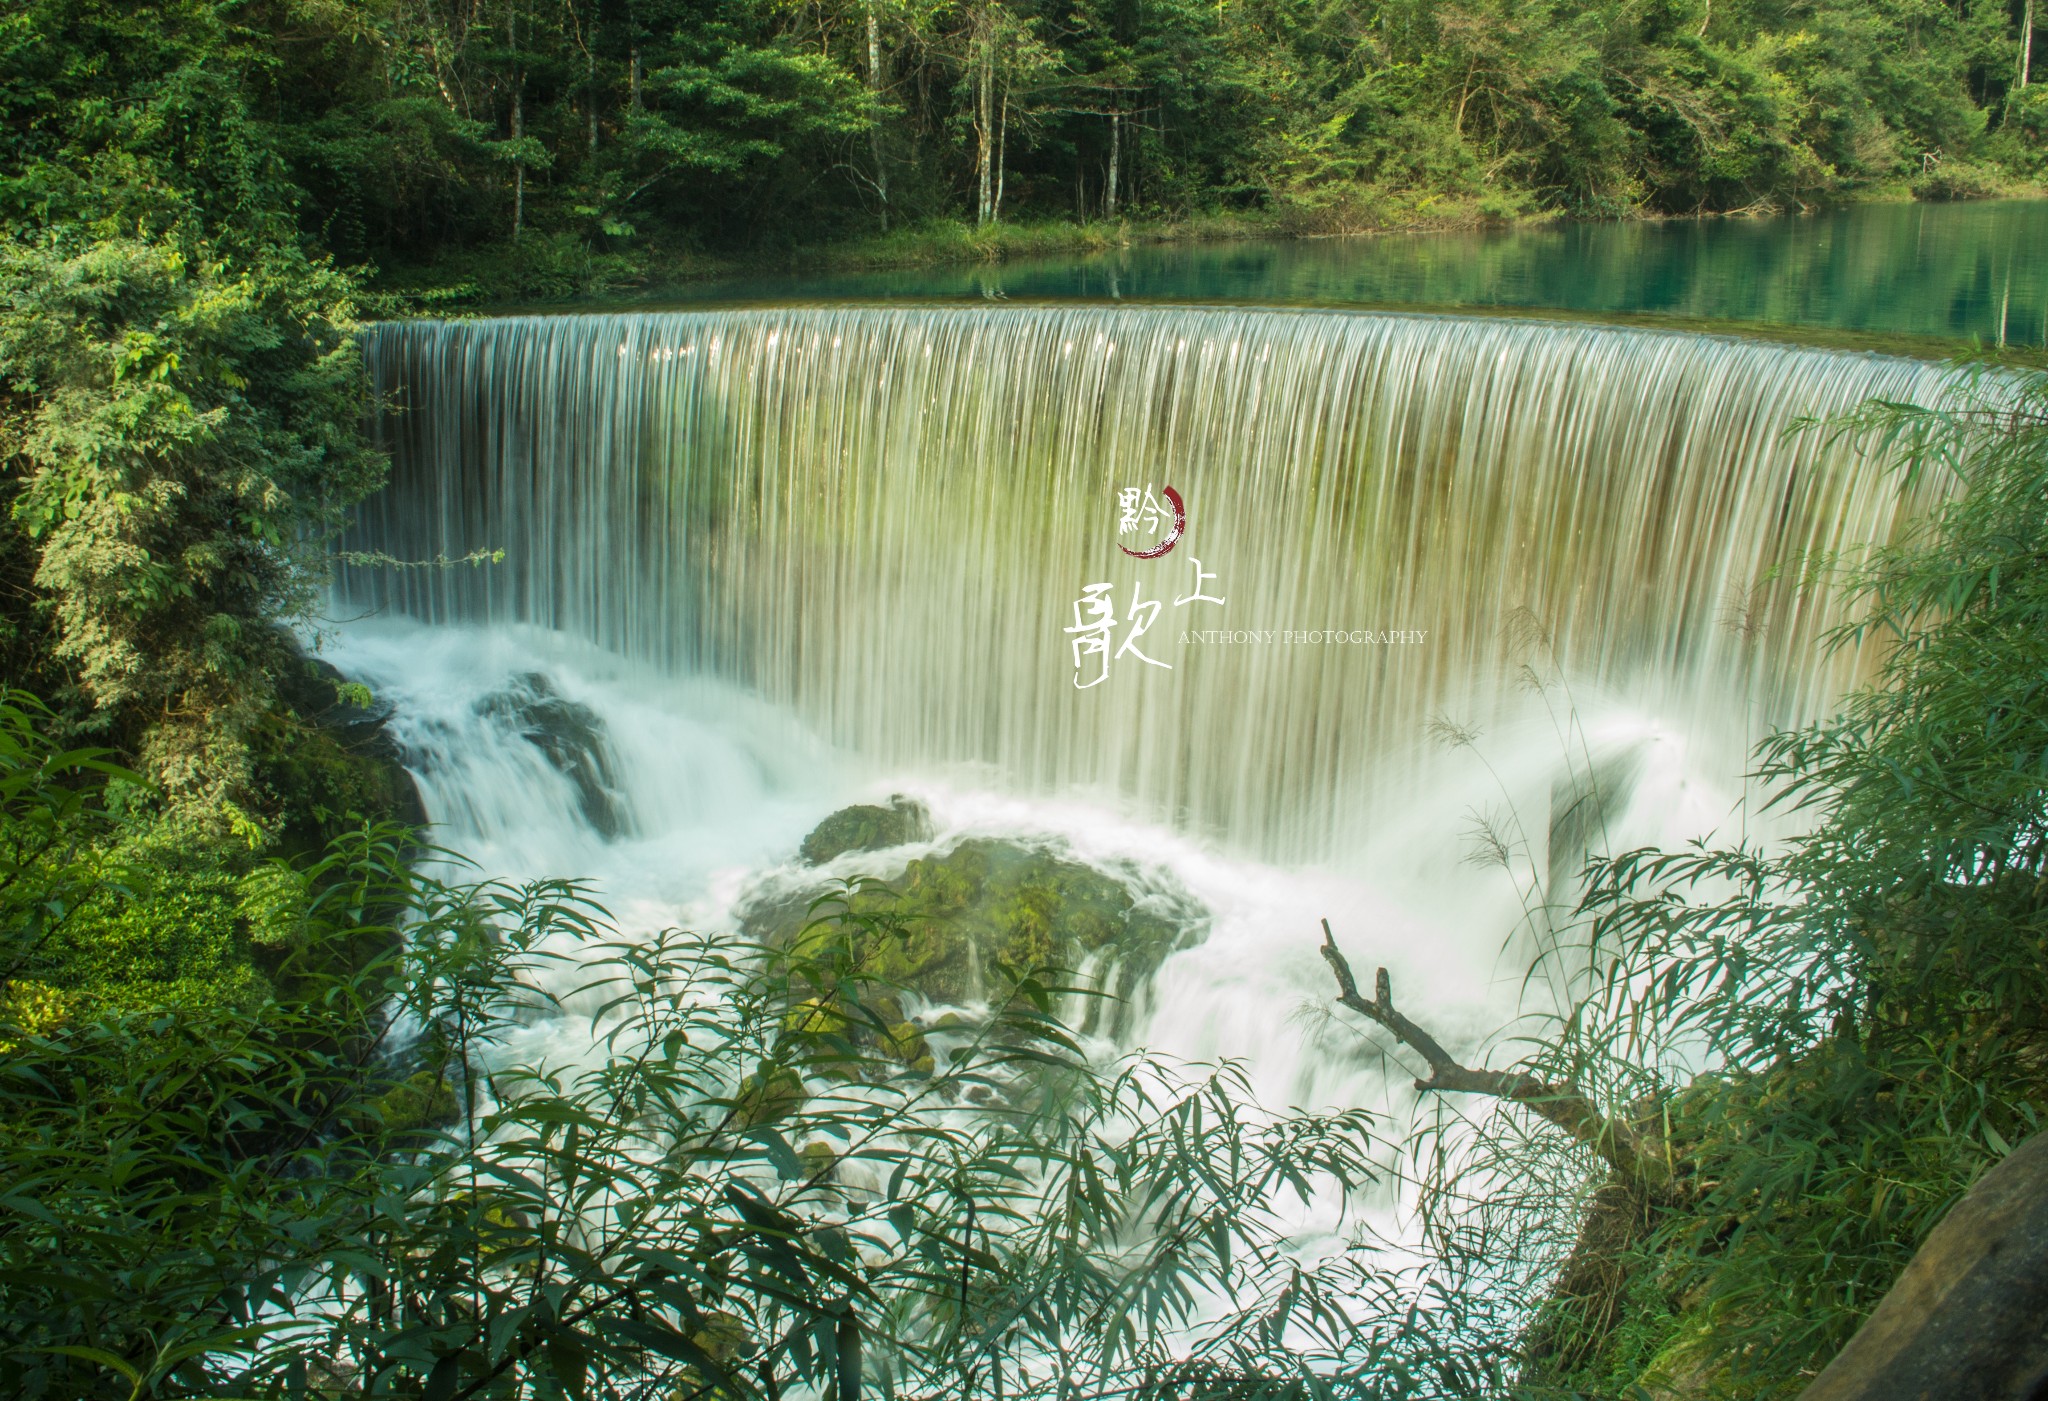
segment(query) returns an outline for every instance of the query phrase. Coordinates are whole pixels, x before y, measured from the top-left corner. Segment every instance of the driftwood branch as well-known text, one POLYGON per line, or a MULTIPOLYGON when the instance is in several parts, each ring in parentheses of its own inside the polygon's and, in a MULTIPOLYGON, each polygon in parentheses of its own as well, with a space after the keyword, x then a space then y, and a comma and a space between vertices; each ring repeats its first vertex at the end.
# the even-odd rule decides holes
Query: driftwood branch
POLYGON ((1603 1114, 1585 1094, 1570 1084, 1550 1084, 1528 1073, 1468 1068, 1452 1057, 1434 1037, 1403 1015, 1393 1004, 1390 975, 1383 966, 1376 971, 1374 997, 1369 1001, 1359 993, 1355 977, 1324 919, 1321 953, 1332 969, 1339 989, 1338 1003, 1378 1023, 1427 1062, 1430 1073, 1413 1081, 1417 1091, 1485 1094, 1526 1104, 1532 1111, 1596 1151, 1617 1173, 1632 1181, 1654 1186, 1667 1182, 1671 1173, 1664 1158, 1636 1129, 1603 1114))

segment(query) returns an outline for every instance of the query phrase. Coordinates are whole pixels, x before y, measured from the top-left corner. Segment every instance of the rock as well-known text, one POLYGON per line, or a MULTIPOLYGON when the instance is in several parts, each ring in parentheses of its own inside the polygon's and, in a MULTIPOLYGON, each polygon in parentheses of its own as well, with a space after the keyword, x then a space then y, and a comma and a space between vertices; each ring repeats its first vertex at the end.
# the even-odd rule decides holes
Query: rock
POLYGON ((580 811, 593 828, 609 841, 630 833, 630 819, 617 794, 617 778, 603 722, 591 708, 558 695, 549 679, 541 673, 522 673, 506 688, 479 701, 478 712, 501 720, 541 752, 549 764, 569 780, 576 790, 580 811))
POLYGON ((897 794, 891 798, 889 806, 855 805, 827 816, 802 842, 799 853, 805 863, 819 866, 846 852, 876 851, 931 839, 934 834, 928 810, 921 804, 897 794))
POLYGON ((1645 761, 1646 745, 1639 743, 1604 752, 1582 772, 1575 763, 1566 774, 1552 781, 1547 848, 1548 857, 1547 900, 1568 909, 1575 905, 1581 888, 1580 881, 1590 855, 1606 849, 1609 824, 1618 819, 1626 808, 1645 761))
POLYGON ((427 1132, 453 1123, 460 1113, 460 1104, 453 1089, 441 1075, 429 1070, 420 1070, 397 1084, 373 1101, 384 1134, 391 1142, 406 1142, 420 1138, 427 1132))
MULTIPOLYGON (((979 1001, 999 992, 1006 977, 1049 966, 1075 971, 1092 964, 1104 975, 1104 985, 1126 1001, 1169 953, 1199 938, 1207 914, 1189 897, 1162 911, 1156 899, 1141 905, 1130 884, 1039 844, 980 837, 961 842, 947 852, 915 859, 895 878, 871 883, 854 893, 837 923, 853 937, 862 971, 882 985, 908 988, 929 1002, 959 1004, 979 1001)), ((740 920, 747 935, 768 945, 792 946, 812 923, 811 902, 830 888, 820 884, 745 904, 740 920)), ((893 998, 875 998, 876 1010, 896 1032, 890 1053, 913 1064, 931 1054, 893 998)), ((856 821, 870 823, 878 809, 866 809, 856 821)), ((1105 1009, 1096 1006, 1087 1020, 1099 1022, 1105 1009)))
POLYGON ((1802 1395, 1802 1401, 2026 1401, 2048 1395, 2048 1134, 2036 1134, 1978 1181, 1936 1226, 1857 1334, 1802 1395))
POLYGON ((385 703, 358 704, 352 693, 359 693, 332 664, 299 653, 276 670, 277 697, 301 723, 299 727, 283 727, 261 755, 267 784, 279 795, 279 806, 295 818, 286 846, 309 851, 321 849, 339 827, 364 817, 422 828, 428 822, 425 808, 401 750, 387 728, 393 707, 385 703))

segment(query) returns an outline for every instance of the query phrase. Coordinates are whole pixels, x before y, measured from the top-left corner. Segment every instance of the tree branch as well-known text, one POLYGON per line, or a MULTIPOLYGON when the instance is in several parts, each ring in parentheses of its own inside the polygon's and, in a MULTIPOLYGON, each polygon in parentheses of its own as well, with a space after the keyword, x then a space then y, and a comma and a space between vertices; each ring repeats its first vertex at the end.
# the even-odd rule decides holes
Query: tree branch
POLYGON ((1622 1177, 1653 1187, 1668 1183, 1671 1169, 1663 1156, 1634 1128, 1606 1116, 1576 1086, 1550 1084, 1524 1072, 1476 1069, 1459 1064, 1435 1038, 1398 1011, 1392 1001, 1390 976, 1384 967, 1376 969, 1375 996, 1370 1002, 1359 993, 1353 971, 1335 943, 1328 920, 1323 920, 1322 956, 1330 965, 1338 986, 1338 1003, 1378 1023, 1427 1062, 1431 1074, 1413 1081, 1416 1091, 1484 1094, 1519 1102, 1592 1149, 1622 1177))

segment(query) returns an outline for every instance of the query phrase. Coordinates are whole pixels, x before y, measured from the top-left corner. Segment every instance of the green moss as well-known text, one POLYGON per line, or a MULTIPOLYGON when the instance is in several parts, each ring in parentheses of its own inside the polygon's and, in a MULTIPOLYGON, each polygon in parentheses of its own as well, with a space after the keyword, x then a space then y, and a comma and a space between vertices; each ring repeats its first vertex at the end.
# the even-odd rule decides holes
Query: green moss
POLYGON ((732 1111, 734 1124, 742 1130, 774 1123, 787 1118, 804 1104, 806 1096, 802 1078, 797 1072, 786 1067, 779 1067, 766 1072, 756 1071, 743 1079, 734 1097, 732 1111))
MULTIPOLYGON (((1126 1000, 1169 953, 1199 936, 1205 914, 1189 900, 1164 913, 1140 902, 1130 883, 1037 844, 980 837, 961 842, 949 851, 912 860, 895 878, 859 884, 839 902, 813 909, 831 890, 819 885, 754 903, 742 911, 743 930, 764 943, 789 948, 807 939, 851 937, 860 975, 884 986, 908 989, 930 1002, 960 1004, 984 1000, 1013 977, 1040 969, 1094 970, 1106 988, 1126 1000)), ((831 847, 839 834, 877 829, 889 809, 867 808, 835 812, 805 841, 805 853, 831 847)), ((916 1062, 930 1053, 892 996, 870 999, 885 1022, 895 1025, 905 1058, 916 1062)))
POLYGON ((423 1131, 453 1121, 459 1107, 453 1090, 442 1076, 430 1070, 420 1070, 376 1099, 374 1103, 385 1133, 394 1138, 423 1131))
POLYGON ((874 851, 929 840, 934 833, 927 809, 899 795, 891 798, 889 806, 855 805, 833 813, 806 837, 800 848, 801 859, 810 864, 823 864, 848 851, 874 851))

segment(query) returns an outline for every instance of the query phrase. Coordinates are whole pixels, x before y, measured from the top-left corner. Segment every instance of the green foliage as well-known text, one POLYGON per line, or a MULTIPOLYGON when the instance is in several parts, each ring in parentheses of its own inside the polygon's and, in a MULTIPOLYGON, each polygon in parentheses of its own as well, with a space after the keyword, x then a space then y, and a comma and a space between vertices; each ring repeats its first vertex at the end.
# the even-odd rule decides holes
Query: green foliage
POLYGON ((47 1029, 106 1012, 200 1007, 247 1001, 268 990, 261 968, 288 941, 302 916, 304 886, 275 867, 253 866, 209 827, 167 814, 149 801, 136 776, 108 765, 99 750, 63 751, 43 733, 55 718, 25 695, 0 695, 0 771, 7 775, 4 808, 0 808, 0 859, 9 874, 0 904, 14 933, 0 968, 10 1006, 35 1005, 34 1026, 47 1029), (109 780, 109 801, 90 800, 69 783, 83 774, 109 780))
MULTIPOLYGON (((1490 219, 1557 210, 1597 215, 1795 208, 1928 175, 1929 194, 1949 197, 2039 175, 2044 153, 2037 89, 2016 89, 2017 14, 2003 3, 1737 0, 1458 0, 1255 0, 1220 6, 1205 0, 962 0, 787 6, 759 0, 498 1, 455 9, 351 0, 122 6, 102 0, 41 0, 17 9, 0 41, 0 113, 15 149, 0 177, 0 223, 105 237, 176 237, 180 250, 276 259, 299 244, 363 270, 414 308, 483 299, 552 300, 689 275, 726 257, 822 246, 967 217, 984 230, 1005 221, 1185 221, 1211 211, 1256 211, 1306 231, 1490 219)), ((1000 256, 1008 241, 954 238, 953 256, 1000 256)))
POLYGON ((249 777, 241 746, 267 699, 262 673, 283 647, 269 620, 303 610, 321 573, 320 551, 352 501, 378 480, 378 462, 360 443, 354 424, 360 369, 341 312, 344 284, 302 266, 243 270, 192 260, 169 244, 117 240, 68 256, 49 246, 12 248, 0 260, 0 351, 12 548, 28 553, 52 632, 51 655, 74 679, 79 698, 117 737, 140 740, 145 761, 172 795, 227 804, 246 795, 249 777))
MULTIPOLYGON (((309 1395, 767 1397, 799 1389, 932 1395, 1328 1395, 1314 1374, 1386 1357, 1412 1325, 1363 1332, 1346 1312, 1379 1278, 1351 1259, 1309 1270, 1282 1249, 1279 1203, 1360 1190, 1370 1179, 1364 1114, 1271 1116, 1250 1108, 1236 1071, 1090 1059, 1049 1010, 1060 988, 1030 973, 1004 985, 982 1025, 933 1037, 939 1065, 923 1072, 869 1051, 849 1029, 876 1021, 853 938, 827 917, 790 951, 672 932, 622 941, 575 886, 445 885, 408 870, 404 843, 368 828, 304 871, 276 865, 242 897, 281 955, 273 992, 137 1011, 106 1005, 40 1023, 11 977, 0 1013, 0 1380, 22 1398, 309 1395)), ((111 822, 87 755, 57 752, 19 706, 0 725, 0 799, 11 832, 111 822)), ((49 911, 91 880, 48 840, 11 855, 0 909, 11 967, 41 943, 49 911)))
POLYGON ((303 612, 325 574, 321 554, 346 507, 379 481, 382 467, 360 438, 362 380, 352 340, 351 283, 300 245, 296 190, 250 100, 273 41, 231 6, 197 3, 144 6, 50 1, 12 9, 0 30, 0 110, 9 152, 0 172, 0 425, 0 565, 10 582, 1 630, 9 676, 38 684, 72 725, 105 738, 146 771, 165 799, 255 845, 277 817, 257 793, 251 738, 270 710, 269 676, 291 650, 273 624, 303 612))
MULTIPOLYGON (((2048 381, 1981 371, 1960 388, 1965 407, 1937 412, 1883 404, 1834 431, 1856 432, 1911 471, 1952 474, 1958 491, 1932 522, 1855 573, 1869 616, 1836 643, 1877 639, 1887 648, 1878 681, 1853 696, 1838 719, 1766 741, 1759 770, 1780 805, 1813 825, 1789 845, 1630 852, 1594 863, 1584 947, 1605 972, 1549 1055, 1584 1067, 1606 1065, 1617 1103, 1651 1103, 1678 1175, 1638 1238, 1625 1244, 1632 1297, 1623 1318, 1552 1352, 1588 1358, 1571 1372, 1600 1395, 1622 1395, 1630 1355, 1648 1370, 1677 1368, 1745 1396, 1790 1394, 1849 1337, 1935 1223, 1979 1175, 2040 1126, 2048 1079, 2048 709, 2041 700, 2048 655, 2048 381), (1640 1341, 1663 1330, 1672 1340, 1650 1358, 1640 1341)), ((1544 1327, 1567 1338, 1571 1322, 1553 1317, 1544 1327)))
POLYGON ((2000 170, 1982 165, 1959 161, 1935 165, 1912 183, 1915 199, 1934 201, 1991 198, 2007 192, 2008 180, 2000 170))

